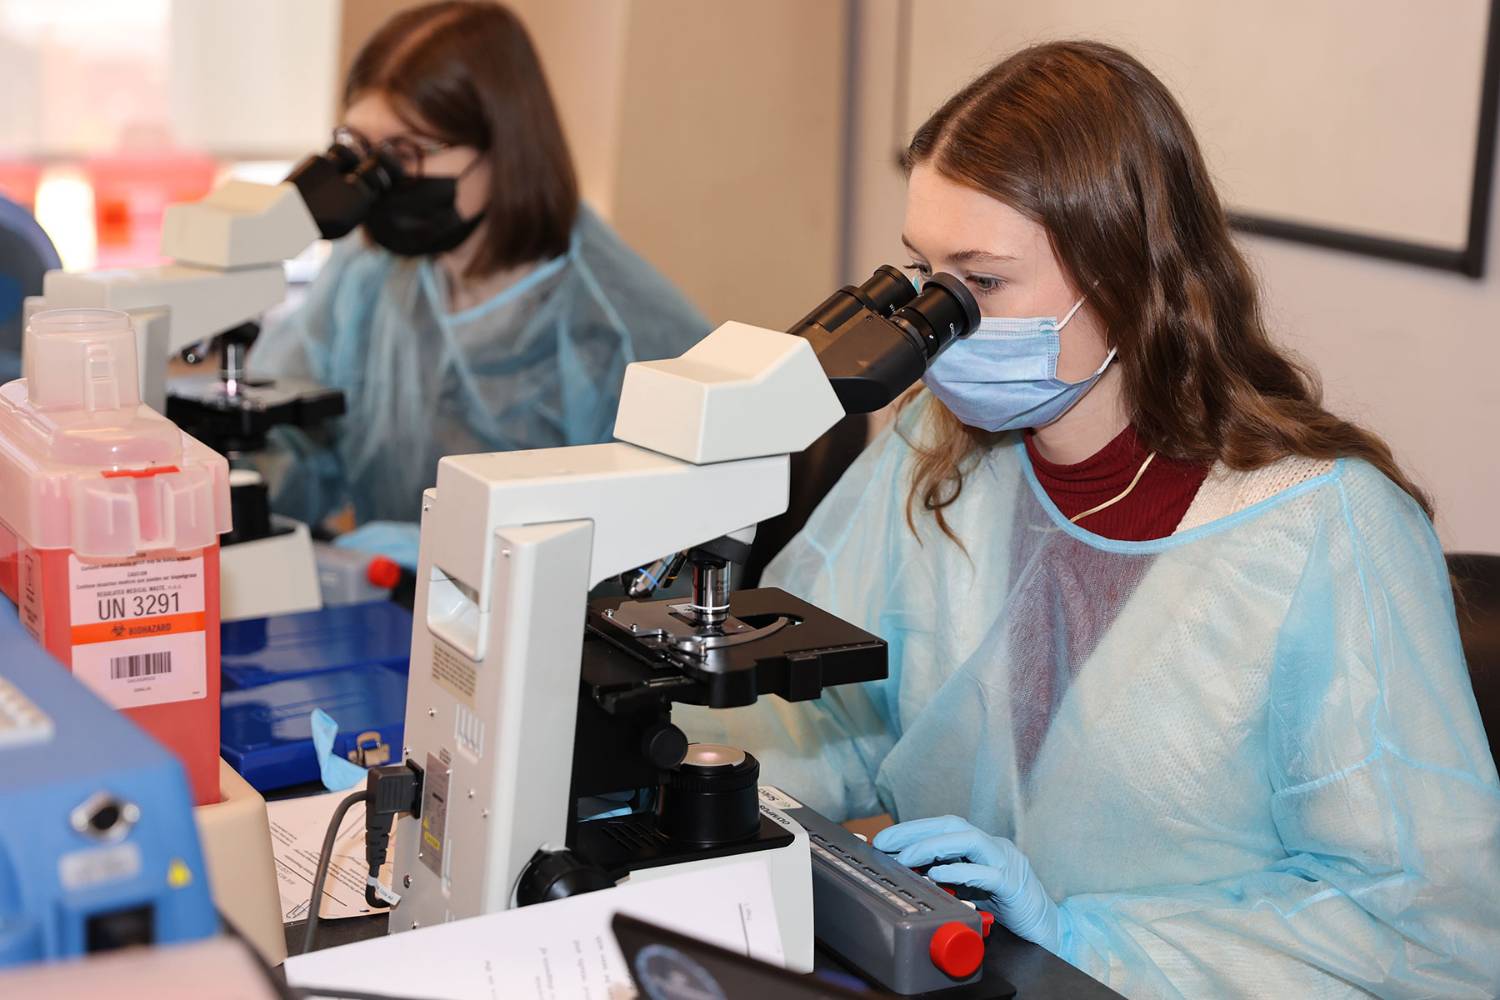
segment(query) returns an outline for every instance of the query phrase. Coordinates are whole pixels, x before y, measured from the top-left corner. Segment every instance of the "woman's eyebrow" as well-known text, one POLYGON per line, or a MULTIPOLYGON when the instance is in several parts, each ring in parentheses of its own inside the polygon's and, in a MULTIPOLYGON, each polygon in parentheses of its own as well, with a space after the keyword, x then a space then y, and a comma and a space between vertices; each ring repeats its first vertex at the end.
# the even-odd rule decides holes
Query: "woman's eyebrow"
POLYGON ((1017 260, 1017 256, 997 254, 987 251, 976 249, 968 249, 955 252, 950 258, 957 261, 972 262, 1007 262, 1017 260))
MULTIPOLYGON (((964 249, 948 255, 948 259, 965 262, 993 263, 1013 261, 1019 258, 1012 255, 1003 255, 977 249, 964 249)), ((904 246, 912 253, 917 256, 923 256, 907 236, 903 234, 900 239, 904 246)))

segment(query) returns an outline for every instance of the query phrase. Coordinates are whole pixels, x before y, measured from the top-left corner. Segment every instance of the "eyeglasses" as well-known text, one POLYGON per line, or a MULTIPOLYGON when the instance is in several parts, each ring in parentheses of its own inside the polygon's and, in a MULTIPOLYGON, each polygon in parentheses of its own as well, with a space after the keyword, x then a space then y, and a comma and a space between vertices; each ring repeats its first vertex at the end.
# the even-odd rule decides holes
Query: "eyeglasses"
POLYGON ((405 175, 412 177, 422 177, 426 158, 454 148, 455 144, 434 140, 423 140, 412 136, 402 135, 393 136, 378 143, 373 143, 361 133, 349 126, 340 126, 333 131, 333 143, 349 149, 362 160, 373 154, 379 154, 395 163, 405 175))

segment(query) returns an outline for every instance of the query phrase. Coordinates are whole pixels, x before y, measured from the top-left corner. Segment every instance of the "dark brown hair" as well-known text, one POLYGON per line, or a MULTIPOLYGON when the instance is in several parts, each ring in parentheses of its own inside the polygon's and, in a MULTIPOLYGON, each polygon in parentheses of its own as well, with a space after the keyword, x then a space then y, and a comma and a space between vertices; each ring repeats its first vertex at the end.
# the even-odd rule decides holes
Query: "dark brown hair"
MULTIPOLYGON (((1227 219, 1184 114, 1162 83, 1133 57, 1109 45, 1078 41, 1042 44, 1013 54, 954 95, 918 129, 904 157, 905 169, 928 163, 946 177, 994 197, 1044 226, 1057 257, 1105 325, 1122 369, 1125 399, 1134 428, 1145 447, 1174 458, 1250 470, 1292 454, 1321 460, 1347 456, 1365 459, 1412 497, 1431 518, 1429 498, 1404 474, 1381 438, 1324 410, 1316 376, 1275 346, 1264 324, 1253 275, 1231 238, 1227 219)), ((918 501, 953 538, 942 512, 962 491, 964 469, 999 437, 964 425, 942 406, 934 406, 935 435, 918 447, 907 517, 918 501)))
POLYGON ((511 10, 497 3, 449 0, 404 10, 390 19, 362 47, 348 72, 343 97, 346 107, 365 94, 380 93, 390 101, 395 112, 414 132, 444 142, 476 148, 486 153, 490 170, 490 188, 484 224, 484 242, 468 269, 475 276, 558 256, 567 250, 579 203, 575 171, 540 62, 525 28, 511 10))

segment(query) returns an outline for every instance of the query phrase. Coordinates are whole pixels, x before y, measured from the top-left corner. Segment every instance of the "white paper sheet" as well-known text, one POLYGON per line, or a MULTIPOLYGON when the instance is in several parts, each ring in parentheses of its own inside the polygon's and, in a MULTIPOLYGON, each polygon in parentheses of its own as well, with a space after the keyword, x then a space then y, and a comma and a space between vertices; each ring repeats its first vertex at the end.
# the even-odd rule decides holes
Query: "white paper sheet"
MULTIPOLYGON (((304 920, 308 913, 312 886, 322 842, 336 805, 351 792, 340 792, 267 802, 267 806, 284 924, 304 920)), ((364 803, 358 803, 348 810, 341 824, 325 887, 320 916, 324 921, 384 912, 384 908, 369 907, 364 898, 367 867, 364 855, 364 803)), ((391 871, 389 860, 380 875, 384 885, 390 887, 391 871)), ((393 859, 395 838, 393 831, 387 857, 393 859)))
POLYGON ((626 1000, 636 995, 624 959, 608 926, 615 913, 625 913, 779 965, 784 958, 766 869, 754 862, 740 862, 385 937, 290 958, 285 965, 289 985, 307 988, 346 989, 433 1000, 626 1000))

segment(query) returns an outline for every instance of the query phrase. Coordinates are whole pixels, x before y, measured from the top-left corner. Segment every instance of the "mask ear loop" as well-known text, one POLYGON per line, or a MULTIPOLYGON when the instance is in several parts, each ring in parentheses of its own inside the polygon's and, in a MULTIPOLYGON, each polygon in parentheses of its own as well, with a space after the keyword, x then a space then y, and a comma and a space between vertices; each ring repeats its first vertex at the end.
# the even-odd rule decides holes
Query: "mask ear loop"
MULTIPOLYGON (((1082 307, 1087 297, 1083 296, 1076 302, 1059 323, 1056 329, 1059 333, 1082 307)), ((1101 375, 1117 355, 1117 348, 1111 347, 1108 353, 1096 372, 1092 375, 1080 381, 1087 381, 1092 378, 1096 378, 1101 375)))
MULTIPOLYGON (((455 185, 466 177, 469 173, 486 160, 486 149, 477 149, 475 158, 453 178, 455 185)), ((475 218, 481 220, 487 214, 488 205, 480 209, 475 218)))
POLYGON ((1072 307, 1058 324, 1057 329, 1059 333, 1081 308, 1086 300, 1086 296, 1082 296, 1072 307))
MULTIPOLYGON (((1112 498, 1069 519, 1070 523, 1076 524, 1083 519, 1089 517, 1113 506, 1128 497, 1140 482, 1156 456, 1156 451, 1148 454, 1137 470, 1129 485, 1120 493, 1112 498)), ((1098 378, 1117 355, 1117 349, 1112 346, 1103 362, 1091 378, 1098 378)), ((1086 297, 1079 300, 1068 313, 1058 328, 1060 330, 1082 306, 1086 297)))
POLYGON ((1125 490, 1114 497, 1069 519, 1074 524, 1085 518, 1102 511, 1125 499, 1135 489, 1156 456, 1154 451, 1147 455, 1135 474, 1132 480, 1125 490))
POLYGON ((455 176, 455 181, 460 180, 466 176, 486 159, 486 149, 476 149, 476 156, 459 174, 455 176))

